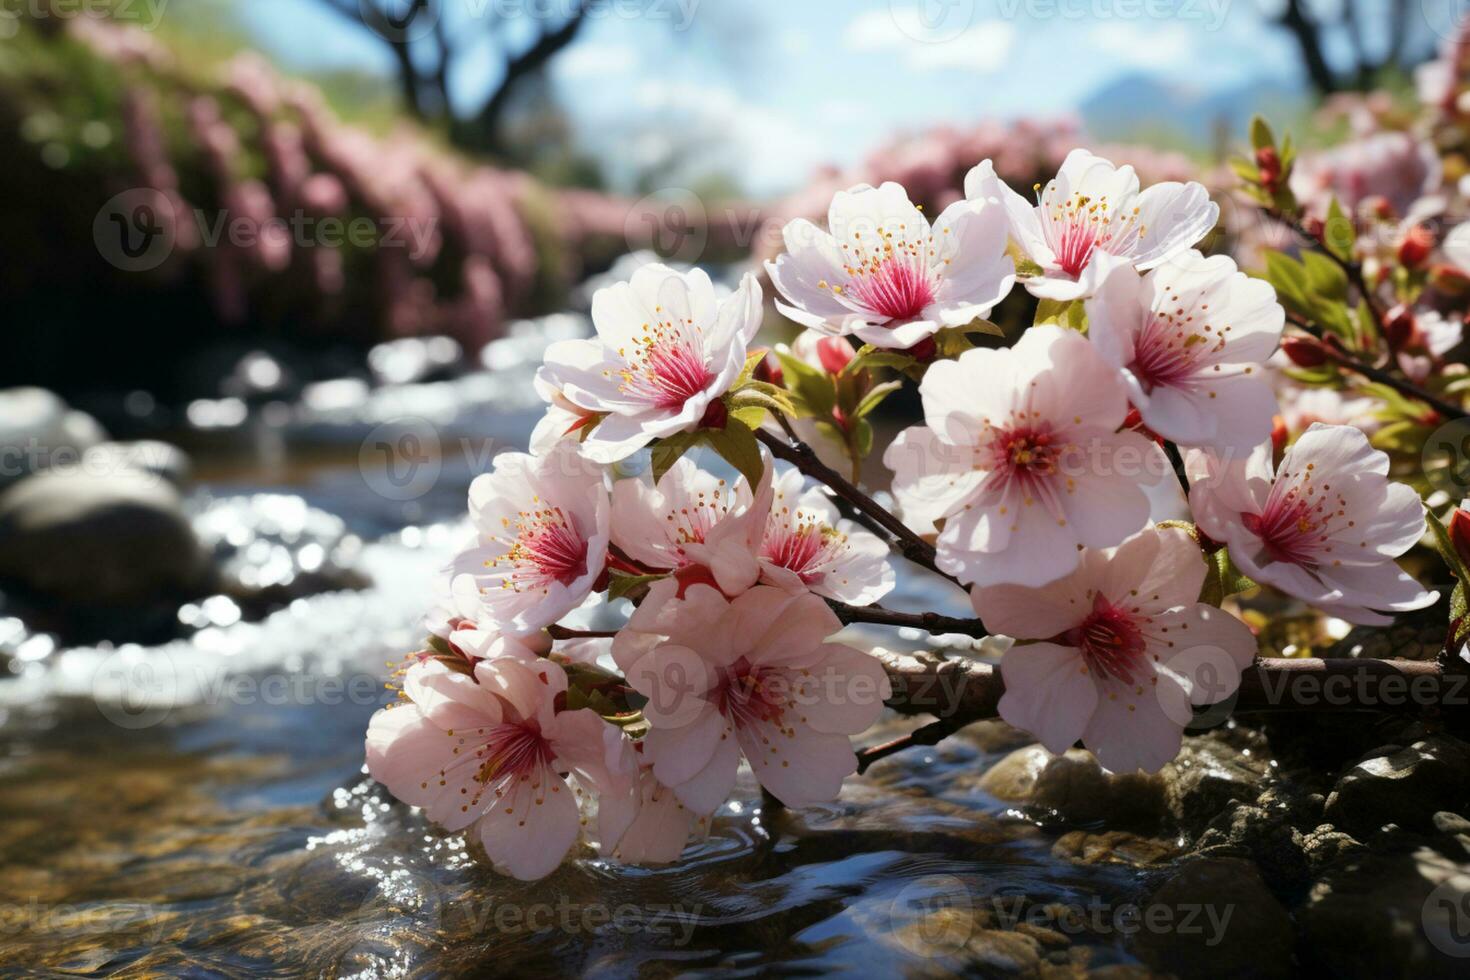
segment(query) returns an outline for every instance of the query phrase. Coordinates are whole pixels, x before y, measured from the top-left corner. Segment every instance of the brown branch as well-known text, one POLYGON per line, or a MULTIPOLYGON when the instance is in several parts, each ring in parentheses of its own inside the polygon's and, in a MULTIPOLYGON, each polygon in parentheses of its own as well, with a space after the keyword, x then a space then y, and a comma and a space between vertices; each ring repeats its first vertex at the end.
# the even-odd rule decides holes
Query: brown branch
POLYGON ((798 439, 792 438, 788 442, 764 430, 756 430, 756 436, 776 457, 793 464, 803 474, 824 484, 863 515, 893 536, 896 548, 906 559, 934 572, 962 589, 967 588, 956 579, 938 568, 934 548, 900 520, 847 479, 820 461, 812 448, 798 439))
POLYGON ((597 639, 612 638, 617 635, 617 631, 590 631, 573 629, 557 625, 548 626, 546 631, 553 640, 588 639, 597 639))
POLYGON ((1386 322, 1385 314, 1377 299, 1376 292, 1368 282, 1361 263, 1340 257, 1322 244, 1320 237, 1309 230, 1297 219, 1273 207, 1264 207, 1263 213, 1285 227, 1301 239, 1313 243, 1314 249, 1339 267, 1359 293, 1371 312, 1378 329, 1382 330, 1386 322))
POLYGON ((978 619, 968 619, 944 616, 933 612, 911 613, 892 610, 876 605, 859 607, 829 600, 830 605, 844 624, 859 623, 915 628, 933 634, 960 634, 980 638, 990 635, 983 622, 978 619))
POLYGON ((1407 397, 1423 402, 1432 408, 1444 420, 1460 419, 1470 415, 1464 408, 1455 405, 1390 371, 1363 362, 1323 338, 1322 331, 1293 313, 1290 318, 1293 324, 1319 341, 1319 350, 1331 362, 1376 383, 1384 385, 1407 397))
MULTIPOLYGON (((1298 711, 1331 712, 1417 712, 1429 714, 1464 709, 1470 704, 1470 672, 1446 668, 1433 661, 1362 659, 1261 659, 1243 673, 1238 691, 1229 700, 1233 714, 1263 714, 1298 711)), ((962 659, 947 660, 929 655, 876 651, 888 674, 894 695, 885 703, 901 715, 934 715, 938 720, 922 726, 907 735, 858 752, 859 772, 880 759, 916 745, 932 745, 971 723, 996 717, 1005 686, 999 671, 990 665, 962 659)))

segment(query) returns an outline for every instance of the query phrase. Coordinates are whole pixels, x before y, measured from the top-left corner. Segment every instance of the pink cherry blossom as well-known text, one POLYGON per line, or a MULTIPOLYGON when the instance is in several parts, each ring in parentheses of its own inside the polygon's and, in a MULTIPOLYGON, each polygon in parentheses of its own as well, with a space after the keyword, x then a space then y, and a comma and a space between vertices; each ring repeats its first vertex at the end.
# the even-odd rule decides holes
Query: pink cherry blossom
POLYGON ((736 595, 753 586, 761 575, 760 544, 773 496, 770 465, 754 495, 742 477, 732 489, 725 480, 699 468, 685 456, 674 463, 656 484, 645 478, 619 480, 612 488, 613 543, 630 559, 654 571, 680 573, 687 569, 702 568, 726 595, 736 595))
POLYGON ((1089 335, 1106 362, 1122 371, 1130 399, 1151 431, 1177 443, 1245 453, 1269 437, 1277 408, 1272 387, 1262 366, 1279 344, 1285 315, 1269 283, 1242 274, 1228 256, 1205 257, 1192 248, 1140 277, 1127 267, 1115 270, 1087 303, 1089 335))
POLYGON ((734 294, 718 302, 709 276, 697 268, 684 274, 655 263, 638 268, 629 281, 597 290, 591 307, 596 339, 559 341, 547 349, 537 388, 542 394, 557 393, 565 404, 552 399, 555 411, 606 414, 580 443, 581 453, 597 462, 612 463, 624 458, 653 440, 697 428, 708 409, 733 385, 743 368, 748 346, 761 324, 762 292, 754 277, 747 274, 734 294))
POLYGON ((676 793, 657 779, 650 760, 636 759, 637 773, 628 792, 605 795, 599 799, 599 833, 605 857, 631 864, 665 864, 678 859, 693 835, 708 833, 709 817, 696 814, 683 804, 676 793))
POLYGON ((877 659, 850 647, 824 642, 842 626, 822 598, 761 585, 729 600, 713 587, 695 584, 679 599, 674 580, 659 581, 614 642, 613 654, 631 685, 649 700, 642 710, 651 727, 643 744, 658 781, 671 788, 686 807, 698 814, 712 813, 731 793, 742 754, 762 786, 786 804, 796 806, 833 799, 857 762, 847 736, 862 732, 876 720, 891 692, 886 673, 877 659))
POLYGON ((429 820, 452 832, 472 826, 496 868, 523 881, 545 877, 559 865, 577 839, 581 816, 570 776, 580 787, 610 793, 624 792, 632 773, 610 770, 607 760, 619 758, 622 733, 589 709, 557 712, 554 700, 568 687, 565 673, 555 663, 501 658, 477 663, 471 676, 432 661, 412 667, 405 677, 403 702, 377 712, 370 721, 366 741, 368 771, 400 800, 423 809, 429 820))
POLYGON ((824 597, 858 605, 875 603, 894 588, 896 578, 888 560, 889 546, 873 534, 840 517, 838 511, 825 494, 815 487, 804 492, 801 472, 789 468, 777 479, 759 555, 765 580, 792 590, 808 589, 824 597))
POLYGON ((492 473, 479 476, 471 485, 469 496, 470 515, 479 536, 475 544, 458 555, 451 566, 453 592, 461 610, 472 604, 477 611, 471 618, 483 627, 515 635, 531 634, 552 624, 586 600, 604 568, 609 537, 610 503, 602 469, 579 456, 575 445, 567 442, 542 458, 514 452, 497 456, 492 473))
POLYGON ((1426 523, 1421 499, 1410 487, 1388 480, 1388 455, 1372 448, 1363 432, 1353 427, 1314 424, 1289 448, 1278 470, 1273 472, 1271 444, 1265 443, 1245 458, 1221 458, 1207 451, 1191 450, 1185 460, 1191 484, 1190 503, 1198 527, 1212 538, 1227 544, 1233 562, 1251 579, 1274 586, 1326 612, 1353 623, 1386 626, 1393 620, 1379 611, 1404 612, 1429 606, 1439 598, 1401 570, 1394 561, 1423 537, 1426 523))
POLYGON ((1014 285, 1014 265, 1006 255, 1006 226, 1003 208, 981 202, 956 202, 942 212, 932 227, 898 183, 887 182, 876 188, 862 184, 836 194, 831 201, 826 232, 804 218, 791 221, 782 229, 786 252, 765 268, 783 299, 776 308, 799 324, 830 335, 855 334, 860 340, 885 348, 909 348, 944 327, 961 326, 987 315, 1014 285))
POLYGON ((1190 706, 1222 701, 1238 688, 1240 672, 1252 663, 1257 645, 1249 628, 1220 609, 1197 602, 1207 569, 1197 544, 1185 530, 1154 527, 1141 532, 1114 549, 1087 549, 1074 572, 1040 589, 1006 585, 977 589, 972 593, 975 609, 991 630, 1021 639, 1042 641, 1012 647, 1002 658, 1001 671, 1006 689, 998 708, 1002 719, 1035 735, 1050 752, 1063 753, 1080 739, 1105 767, 1116 772, 1156 771, 1178 754, 1183 729, 1191 718, 1190 706))
POLYGON ((1140 192, 1139 180, 1132 166, 1115 167, 1111 162, 1080 148, 1069 153, 1054 180, 1039 188, 1034 205, 1001 181, 989 159, 979 164, 965 178, 965 194, 971 201, 995 201, 1004 205, 1010 223, 1010 236, 1030 261, 1041 267, 1042 272, 1022 281, 1036 297, 1063 301, 1084 298, 1096 291, 1113 267, 1124 264, 1144 272, 1172 259, 1199 241, 1215 226, 1220 212, 1201 183, 1158 183, 1140 192))
POLYGON ((884 462, 894 473, 893 490, 910 525, 921 528, 945 521, 937 542, 939 567, 971 585, 1009 584, 1038 586, 1076 569, 1080 546, 1110 547, 1146 526, 1150 505, 1143 487, 1157 484, 1170 470, 1156 443, 1134 431, 1118 431, 1129 410, 1123 381, 1080 333, 1053 326, 1033 327, 1010 349, 976 349, 930 366, 920 386, 926 424, 902 431, 884 454, 884 462))

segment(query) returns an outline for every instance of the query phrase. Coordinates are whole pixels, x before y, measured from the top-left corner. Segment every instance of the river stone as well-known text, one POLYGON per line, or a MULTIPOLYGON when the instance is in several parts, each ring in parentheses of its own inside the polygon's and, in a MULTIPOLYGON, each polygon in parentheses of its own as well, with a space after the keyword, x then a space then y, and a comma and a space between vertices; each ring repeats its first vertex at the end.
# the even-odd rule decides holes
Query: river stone
POLYGON ((1154 828, 1159 824, 1165 812, 1163 782, 1159 777, 1140 773, 1118 774, 1108 772, 1085 750, 1073 749, 1060 756, 1054 755, 1039 744, 1015 750, 995 764, 979 781, 979 788, 1002 801, 1054 811, 1062 820, 1071 823, 1105 821, 1112 827, 1154 828))
POLYGON ((1252 802, 1258 797, 1267 764, 1255 755, 1248 757, 1223 733, 1213 732, 1205 736, 1186 738, 1177 757, 1162 768, 1160 775, 1165 785, 1169 812, 1179 827, 1190 835, 1198 835, 1218 815, 1236 802, 1252 802))
POLYGON ((0 487, 46 467, 77 465, 83 452, 107 439, 105 431, 89 414, 69 409, 65 402, 52 392, 35 386, 0 390, 0 487))
POLYGON ((1448 735, 1435 735, 1393 752, 1363 760, 1341 777, 1327 800, 1323 819, 1365 840, 1380 828, 1391 823, 1412 831, 1432 832, 1434 814, 1441 811, 1461 812, 1470 804, 1470 745, 1448 735))
POLYGON ((164 479, 128 468, 100 478, 75 468, 41 472, 17 482, 0 494, 0 579, 54 600, 91 606, 133 606, 160 599, 199 595, 208 573, 208 560, 182 508, 178 491, 164 479))
POLYGON ((1171 842, 1114 830, 1095 832, 1076 830, 1062 835, 1053 845, 1052 852, 1054 857, 1085 865, 1116 864, 1137 867, 1163 864, 1175 857, 1179 850, 1171 842))
POLYGON ((1303 851, 1309 866, 1309 874, 1319 876, 1346 858, 1358 855, 1365 850, 1365 845, 1349 834, 1339 830, 1330 824, 1323 824, 1303 836, 1303 851))
POLYGON ((1421 848, 1410 853, 1388 854, 1367 852, 1329 872, 1314 885, 1307 904, 1296 913, 1301 937, 1302 966, 1320 975, 1372 978, 1464 978, 1470 958, 1470 866, 1458 863, 1430 848, 1421 848))
POLYGON ((1150 896, 1142 909, 1142 926, 1133 937, 1132 946, 1140 959, 1157 969, 1192 978, 1282 977, 1291 974, 1295 936, 1287 910, 1277 901, 1253 864, 1238 858, 1200 858, 1186 862, 1150 896), (1166 913, 1170 928, 1149 927, 1147 915, 1166 913))

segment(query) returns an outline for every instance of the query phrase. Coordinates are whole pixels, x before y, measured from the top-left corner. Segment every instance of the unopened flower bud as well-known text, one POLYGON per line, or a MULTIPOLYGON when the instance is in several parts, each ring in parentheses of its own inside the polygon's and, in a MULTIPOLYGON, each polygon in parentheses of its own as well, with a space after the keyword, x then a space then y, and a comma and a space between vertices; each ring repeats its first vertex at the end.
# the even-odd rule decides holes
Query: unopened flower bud
POLYGON ((1459 296, 1470 292, 1470 275, 1454 265, 1441 263, 1433 266, 1430 271, 1429 278, 1430 285, 1436 290, 1453 295, 1459 296))
POLYGON ((922 363, 933 361, 937 354, 937 345, 932 337, 926 337, 906 350, 905 353, 922 363))
POLYGON ((1412 310, 1404 304, 1398 304, 1386 313, 1383 332, 1386 341, 1391 349, 1396 351, 1410 345, 1415 336, 1417 328, 1412 310))
POLYGON ((1456 509, 1448 524, 1448 530, 1451 541, 1462 562, 1470 566, 1470 512, 1462 508, 1456 509))
POLYGON ((824 370, 833 375, 840 374, 856 355, 856 351, 845 337, 825 337, 816 343, 817 356, 824 370))
POLYGON ((1294 337, 1289 337, 1282 340, 1281 347, 1284 354, 1296 365, 1303 368, 1312 368, 1320 366, 1327 361, 1326 353, 1319 342, 1310 339, 1294 337))
POLYGON ((752 375, 754 380, 774 385, 779 387, 784 386, 784 373, 779 360, 772 351, 766 350, 761 360, 757 365, 752 375))
POLYGON ((728 409, 723 400, 717 399, 710 402, 699 424, 699 428, 716 429, 724 429, 728 421, 728 409))
POLYGON ((1434 246, 1434 236, 1427 227, 1421 224, 1413 226, 1406 231, 1398 246, 1398 261, 1402 266, 1412 269, 1417 268, 1425 262, 1434 246))
POLYGON ((1382 195, 1371 195, 1363 201, 1362 208, 1382 221, 1391 221, 1396 217, 1396 213, 1390 201, 1382 195))
POLYGON ((1282 175, 1280 158, 1275 148, 1271 146, 1263 146, 1255 151, 1255 159, 1261 184, 1269 192, 1273 193, 1277 190, 1282 175))

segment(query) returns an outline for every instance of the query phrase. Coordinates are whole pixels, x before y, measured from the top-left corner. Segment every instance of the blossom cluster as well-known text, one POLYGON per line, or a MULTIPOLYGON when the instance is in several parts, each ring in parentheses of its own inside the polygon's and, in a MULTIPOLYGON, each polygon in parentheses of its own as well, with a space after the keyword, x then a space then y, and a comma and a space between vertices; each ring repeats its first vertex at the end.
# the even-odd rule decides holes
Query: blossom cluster
POLYGON ((1198 183, 1141 184, 1133 170, 1077 149, 1030 201, 999 180, 989 160, 972 169, 960 198, 931 220, 896 182, 855 186, 833 196, 824 228, 800 218, 784 228, 785 252, 765 266, 781 313, 808 330, 793 348, 770 352, 752 345, 765 317, 764 291, 753 274, 723 291, 704 273, 650 264, 593 297, 595 337, 552 344, 535 382, 548 407, 526 453, 504 453, 469 489, 475 539, 450 565, 429 648, 406 664, 400 702, 374 716, 367 737, 368 771, 446 830, 472 828, 495 866, 522 879, 550 874, 588 826, 588 842, 613 861, 672 861, 733 792, 742 760, 765 791, 789 806, 831 799, 858 765, 850 740, 873 725, 892 689, 881 659, 833 638, 896 586, 890 548, 932 539, 932 570, 967 589, 980 623, 1019 642, 1003 656, 1001 716, 1060 753, 1080 740, 1111 770, 1156 770, 1175 756, 1194 707, 1229 697, 1257 653, 1252 630, 1208 596, 1227 568, 1351 622, 1372 623, 1436 600, 1395 563, 1426 529, 1419 494, 1389 479, 1389 459, 1352 426, 1313 425, 1278 461, 1273 387, 1264 367, 1281 342, 1285 313, 1272 286, 1194 248, 1218 221, 1218 207, 1198 183), (868 415, 899 382, 873 383, 879 369, 917 380, 923 422, 898 433, 881 453, 901 515, 873 521, 876 504, 856 486, 875 436, 868 415), (636 604, 621 629, 591 637, 559 622, 603 594, 636 604), (1019 284, 1038 300, 1036 323, 1010 339, 984 317, 1019 284), (801 422, 852 458, 850 482, 796 440, 801 422), (702 445, 729 463, 734 480, 700 467, 690 451, 702 445), (1186 508, 1193 522, 1155 520, 1160 511, 1186 508))

